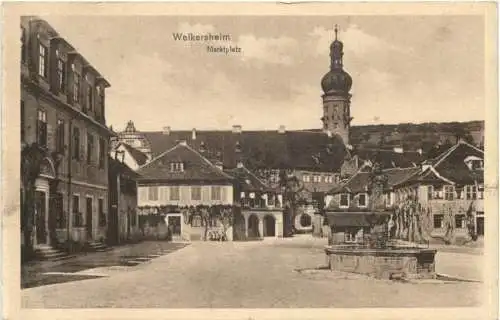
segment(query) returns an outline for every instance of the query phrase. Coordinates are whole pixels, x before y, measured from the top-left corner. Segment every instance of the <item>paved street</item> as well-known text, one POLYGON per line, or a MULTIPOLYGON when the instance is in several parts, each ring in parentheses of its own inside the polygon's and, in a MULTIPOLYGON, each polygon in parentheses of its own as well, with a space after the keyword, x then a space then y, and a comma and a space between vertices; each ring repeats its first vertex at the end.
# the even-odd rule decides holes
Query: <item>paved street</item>
MULTIPOLYGON (((452 281, 448 282, 406 283, 377 280, 358 275, 346 274, 317 269, 326 264, 322 249, 326 240, 306 237, 290 239, 268 240, 261 242, 195 242, 185 247, 136 266, 116 268, 104 267, 85 271, 87 275, 95 274, 98 278, 37 287, 22 290, 22 305, 26 308, 88 308, 107 307, 138 308, 142 307, 183 308, 209 307, 220 308, 353 307, 445 307, 478 306, 482 283, 452 281)), ((481 276, 477 269, 480 256, 476 255, 446 252, 438 254, 438 272, 466 276, 476 279, 481 276)))

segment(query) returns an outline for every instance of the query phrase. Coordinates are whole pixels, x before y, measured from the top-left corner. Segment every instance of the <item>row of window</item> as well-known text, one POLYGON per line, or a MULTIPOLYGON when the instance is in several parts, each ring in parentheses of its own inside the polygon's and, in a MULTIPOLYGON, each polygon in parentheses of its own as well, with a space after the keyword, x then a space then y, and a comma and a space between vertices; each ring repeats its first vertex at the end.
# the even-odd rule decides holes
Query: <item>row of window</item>
MULTIPOLYGON (((159 201, 159 186, 151 186, 147 188, 148 192, 148 201, 159 201)), ((169 186, 169 201, 180 201, 180 186, 169 186)), ((211 186, 211 200, 218 201, 222 200, 222 186, 211 186)), ((201 200, 201 186, 190 186, 191 200, 197 200, 197 201, 201 200)))
MULTIPOLYGON (((72 204, 73 224, 74 227, 82 227, 84 222, 83 214, 80 209, 80 196, 76 194, 73 195, 72 204)), ((104 227, 107 221, 106 214, 104 210, 104 201, 101 197, 98 200, 98 214, 99 226, 104 227)), ((93 197, 86 197, 85 208, 87 214, 91 214, 93 216, 93 197)), ((88 220, 87 224, 92 224, 88 220)))
MULTIPOLYGON (((346 193, 342 194, 340 194, 340 198, 339 205, 340 208, 349 208, 350 206, 350 194, 346 193)), ((367 207, 367 203, 368 195, 365 193, 361 193, 363 194, 358 194, 357 199, 357 206, 361 208, 367 207)))
MULTIPOLYGON (((454 224, 455 228, 466 228, 466 216, 462 214, 458 214, 454 216, 454 224)), ((434 215, 433 216, 433 227, 436 228, 443 228, 445 227, 444 222, 444 215, 442 214, 436 214, 434 215)))
POLYGON ((432 186, 427 186, 427 192, 428 200, 438 199, 451 200, 464 198, 468 200, 484 199, 484 185, 469 185, 465 186, 461 194, 458 193, 454 186, 450 185, 445 185, 441 190, 437 190, 432 186))
POLYGON ((338 183, 339 181, 339 177, 334 175, 328 175, 324 176, 320 175, 310 175, 304 174, 302 177, 303 182, 311 182, 311 178, 312 178, 312 182, 317 183, 325 182, 326 183, 338 183))
MULTIPOLYGON (((36 132, 36 142, 42 147, 47 147, 48 141, 48 133, 47 114, 44 109, 38 109, 37 113, 36 132)), ((58 117, 55 132, 55 139, 56 143, 55 148, 57 152, 64 153, 66 142, 65 134, 66 130, 66 125, 64 119, 58 117)), ((76 127, 73 127, 72 137, 73 143, 71 154, 72 158, 78 161, 82 160, 83 154, 81 154, 82 142, 80 128, 76 127)), ((94 163, 95 146, 94 135, 90 133, 87 133, 86 146, 86 155, 85 159, 88 165, 94 163)), ((104 168, 106 153, 106 143, 104 138, 97 138, 98 145, 97 152, 98 156, 97 161, 99 168, 104 168)), ((21 100, 21 140, 24 141, 25 137, 25 111, 24 102, 21 100)))
MULTIPOLYGON (((71 99, 73 103, 82 104, 84 112, 93 111, 95 100, 94 91, 96 91, 97 102, 96 115, 97 118, 101 118, 104 114, 104 90, 99 86, 94 86, 90 81, 86 80, 85 93, 85 97, 82 97, 82 76, 76 69, 74 63, 71 66, 71 74, 73 81, 71 91, 71 99)), ((60 57, 59 51, 56 49, 57 64, 55 64, 57 89, 58 93, 67 94, 67 75, 68 73, 66 61, 60 57)), ((41 42, 38 43, 37 68, 38 75, 44 79, 49 80, 49 48, 41 42)), ((21 59, 22 63, 26 63, 27 54, 26 39, 26 32, 24 28, 21 28, 21 59)))
MULTIPOLYGON (((66 217, 64 213, 63 206, 63 197, 61 193, 59 193, 50 200, 52 200, 51 209, 55 210, 56 214, 56 228, 67 228, 67 222, 66 217)), ((72 207, 73 223, 73 227, 83 227, 84 221, 83 214, 80 209, 80 196, 76 194, 72 198, 72 207)), ((104 208, 104 199, 99 198, 97 203, 98 205, 98 212, 99 226, 104 227, 106 224, 106 214, 104 208)), ((86 212, 93 216, 93 197, 86 197, 86 212)))

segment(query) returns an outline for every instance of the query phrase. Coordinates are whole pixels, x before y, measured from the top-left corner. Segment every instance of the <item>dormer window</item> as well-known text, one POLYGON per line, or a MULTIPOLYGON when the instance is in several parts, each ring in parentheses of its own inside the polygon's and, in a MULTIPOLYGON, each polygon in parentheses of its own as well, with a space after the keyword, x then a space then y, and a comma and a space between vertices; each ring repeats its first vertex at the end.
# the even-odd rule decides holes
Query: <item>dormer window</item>
POLYGON ((173 172, 183 172, 184 170, 184 163, 180 162, 172 162, 174 163, 170 163, 170 171, 173 172))
POLYGON ((484 168, 484 163, 483 159, 480 158, 475 156, 468 156, 464 161, 467 166, 469 169, 470 170, 483 170, 484 168))

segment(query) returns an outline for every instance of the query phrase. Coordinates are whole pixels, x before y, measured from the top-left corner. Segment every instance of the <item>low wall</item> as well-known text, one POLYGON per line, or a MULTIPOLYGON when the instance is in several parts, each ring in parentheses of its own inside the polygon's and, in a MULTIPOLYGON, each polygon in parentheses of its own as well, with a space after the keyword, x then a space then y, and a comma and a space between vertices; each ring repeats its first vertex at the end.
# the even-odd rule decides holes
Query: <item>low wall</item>
POLYGON ((359 248, 340 246, 332 246, 325 249, 327 264, 331 270, 369 275, 379 279, 390 279, 398 277, 409 278, 435 278, 435 258, 436 250, 428 249, 377 249, 359 248))

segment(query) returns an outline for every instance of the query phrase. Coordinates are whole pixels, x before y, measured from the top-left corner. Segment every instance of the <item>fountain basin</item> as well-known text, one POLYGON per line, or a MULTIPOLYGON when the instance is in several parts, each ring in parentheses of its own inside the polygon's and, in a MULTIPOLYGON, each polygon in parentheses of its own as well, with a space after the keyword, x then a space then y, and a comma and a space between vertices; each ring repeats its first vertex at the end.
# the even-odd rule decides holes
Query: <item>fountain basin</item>
POLYGON ((435 256, 438 251, 434 249, 414 248, 399 248, 395 247, 383 248, 371 248, 340 245, 325 246, 326 262, 331 270, 344 272, 357 273, 371 276, 380 279, 394 279, 398 278, 411 279, 433 279, 436 277, 435 268, 435 256))

